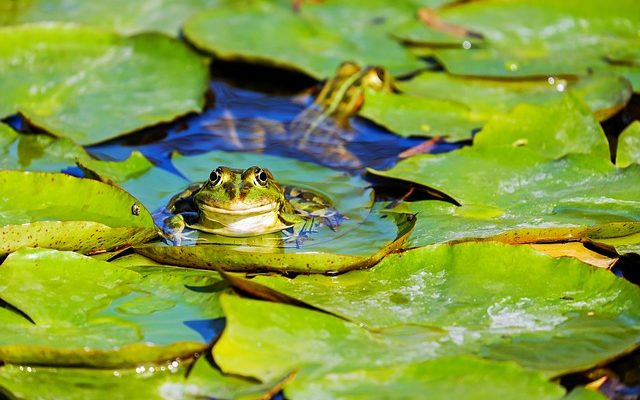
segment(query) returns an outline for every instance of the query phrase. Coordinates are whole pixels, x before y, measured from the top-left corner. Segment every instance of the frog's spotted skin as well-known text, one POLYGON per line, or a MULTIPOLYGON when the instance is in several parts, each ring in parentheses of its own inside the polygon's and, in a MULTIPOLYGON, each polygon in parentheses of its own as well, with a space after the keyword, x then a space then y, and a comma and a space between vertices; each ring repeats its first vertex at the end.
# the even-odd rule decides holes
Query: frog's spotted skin
POLYGON ((187 190, 173 197, 168 206, 168 211, 176 215, 164 220, 164 229, 170 239, 179 244, 185 226, 201 231, 234 237, 247 237, 278 232, 294 226, 300 226, 294 230, 294 234, 305 231, 307 226, 313 226, 315 219, 335 230, 340 220, 340 214, 333 210, 327 200, 304 190, 296 189, 294 195, 288 190, 290 196, 285 195, 285 190, 274 178, 269 170, 254 166, 244 170, 228 168, 221 166, 212 171, 207 182, 191 185, 187 190), (292 199, 293 203, 287 197, 292 199))

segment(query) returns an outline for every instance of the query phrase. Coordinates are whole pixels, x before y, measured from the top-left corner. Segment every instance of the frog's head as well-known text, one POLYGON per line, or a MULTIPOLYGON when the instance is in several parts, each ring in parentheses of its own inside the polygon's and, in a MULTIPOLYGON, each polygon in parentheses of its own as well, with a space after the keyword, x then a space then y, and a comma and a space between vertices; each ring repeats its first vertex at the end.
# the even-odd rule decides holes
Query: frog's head
POLYGON ((351 62, 345 62, 340 65, 335 76, 327 80, 314 102, 315 106, 323 110, 323 114, 329 114, 335 121, 341 125, 348 125, 347 120, 357 113, 363 104, 365 97, 365 90, 370 89, 376 91, 391 92, 395 91, 393 80, 391 75, 384 68, 370 66, 362 68, 357 63, 351 62))
POLYGON ((285 206, 289 204, 284 195, 283 189, 275 179, 269 170, 255 166, 242 170, 220 166, 211 172, 208 180, 194 196, 194 201, 200 213, 200 223, 209 223, 222 225, 227 233, 235 233, 239 235, 272 232, 283 228, 279 217, 285 206))

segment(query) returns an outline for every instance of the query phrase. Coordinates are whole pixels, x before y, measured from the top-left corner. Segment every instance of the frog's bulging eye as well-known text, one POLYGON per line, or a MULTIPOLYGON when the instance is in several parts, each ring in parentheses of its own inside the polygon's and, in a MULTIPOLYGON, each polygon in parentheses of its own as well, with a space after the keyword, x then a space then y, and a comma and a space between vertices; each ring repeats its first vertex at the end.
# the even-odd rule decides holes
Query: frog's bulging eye
POLYGON ((268 178, 268 176, 266 172, 262 169, 258 168, 255 172, 255 182, 261 186, 266 186, 268 178))
POLYGON ((219 167, 211 172, 209 179, 212 184, 216 186, 222 183, 222 171, 219 167))

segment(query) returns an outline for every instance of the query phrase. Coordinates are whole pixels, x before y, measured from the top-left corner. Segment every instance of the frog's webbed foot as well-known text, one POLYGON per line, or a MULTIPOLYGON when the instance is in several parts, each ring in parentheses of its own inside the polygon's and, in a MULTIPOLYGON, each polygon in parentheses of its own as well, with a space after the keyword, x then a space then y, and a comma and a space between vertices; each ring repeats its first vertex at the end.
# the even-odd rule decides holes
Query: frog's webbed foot
POLYGON ((163 222, 162 237, 176 246, 187 245, 192 245, 196 242, 198 234, 195 230, 190 229, 185 232, 186 223, 183 214, 178 214, 167 218, 163 222))
POLYGON ((305 241, 309 238, 311 234, 317 232, 318 228, 315 218, 310 218, 312 219, 306 220, 300 224, 294 225, 291 230, 284 231, 285 239, 284 238, 285 243, 295 242, 296 248, 300 249, 305 241))
POLYGON ((329 227, 334 232, 338 230, 343 221, 348 218, 335 210, 331 209, 330 211, 324 210, 319 214, 313 217, 316 218, 320 221, 316 225, 329 227))
POLYGON ((174 246, 188 246, 195 245, 198 240, 198 231, 190 229, 189 230, 180 232, 180 233, 172 235, 170 239, 174 246))

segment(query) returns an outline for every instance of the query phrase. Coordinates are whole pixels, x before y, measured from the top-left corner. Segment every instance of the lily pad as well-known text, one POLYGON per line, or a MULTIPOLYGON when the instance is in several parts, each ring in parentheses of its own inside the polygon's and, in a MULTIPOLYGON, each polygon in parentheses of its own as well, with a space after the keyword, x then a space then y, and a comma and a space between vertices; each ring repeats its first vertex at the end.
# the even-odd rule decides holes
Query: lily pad
POLYGON ((417 245, 492 237, 497 240, 520 243, 577 240, 584 237, 601 238, 627 236, 640 230, 640 187, 636 184, 640 179, 640 167, 634 165, 624 169, 616 168, 606 159, 589 155, 570 155, 557 160, 550 160, 525 147, 488 147, 468 148, 441 155, 421 155, 403 161, 388 171, 368 171, 379 176, 412 181, 433 187, 450 195, 461 203, 461 207, 435 201, 422 201, 404 205, 396 211, 418 213, 416 228, 409 243, 417 245))
POLYGON ((438 358, 459 354, 479 354, 487 358, 513 361, 551 376, 588 368, 633 348, 640 337, 640 314, 635 306, 640 299, 640 289, 603 269, 594 268, 571 258, 556 259, 539 253, 526 246, 513 246, 497 243, 464 243, 424 247, 390 255, 373 268, 332 277, 317 275, 300 275, 294 278, 260 275, 251 280, 319 309, 353 322, 353 326, 298 308, 255 306, 251 312, 238 305, 241 301, 224 298, 222 304, 228 319, 227 329, 214 349, 216 359, 223 370, 231 373, 251 363, 250 373, 258 377, 302 366, 306 362, 315 362, 326 368, 333 362, 341 364, 336 369, 389 365, 400 360, 404 362, 438 358), (266 325, 279 327, 268 336, 252 331, 266 325), (382 354, 385 344, 398 341, 390 354, 382 354), (370 331, 354 333, 355 327, 368 327, 370 331))
POLYGON ((481 128, 485 122, 481 119, 474 117, 472 110, 462 104, 453 101, 427 98, 410 95, 402 95, 371 90, 367 90, 365 104, 358 115, 374 121, 401 136, 425 136, 429 137, 438 136, 443 136, 452 141, 469 140, 473 131, 481 128))
MULTIPOLYGON (((301 245, 295 241, 283 242, 280 236, 274 237, 260 236, 247 245, 241 240, 230 241, 223 237, 211 235, 199 235, 199 239, 207 243, 185 246, 171 246, 152 244, 137 247, 135 251, 158 261, 199 268, 250 271, 261 270, 299 272, 338 272, 372 265, 387 253, 401 247, 414 224, 412 216, 390 218, 379 211, 380 205, 373 207, 372 192, 367 182, 360 178, 313 164, 287 158, 258 154, 247 154, 216 151, 197 156, 174 158, 173 163, 178 171, 194 182, 205 180, 214 168, 221 166, 244 169, 252 165, 268 168, 279 183, 313 191, 322 195, 331 201, 333 207, 346 217, 336 231, 323 227, 311 233, 301 245)), ((170 197, 182 191, 189 184, 183 181, 179 187, 161 187, 165 198, 157 201, 156 223, 161 226, 166 215, 163 210, 170 197)), ((143 177, 133 187, 126 183, 125 187, 135 194, 148 188, 150 181, 143 177)))
POLYGON ((208 82, 208 72, 205 60, 177 40, 156 34, 143 34, 131 37, 125 37, 106 31, 66 24, 43 23, 0 28, 0 68, 3 72, 0 90, 4 95, 0 108, 0 118, 21 113, 33 124, 57 136, 66 137, 82 145, 100 142, 144 127, 171 120, 181 115, 200 110, 204 103, 204 95, 208 82))
POLYGON ((509 114, 495 116, 485 125, 481 133, 474 138, 474 147, 479 148, 488 148, 504 146, 521 147, 526 147, 544 156, 552 158, 559 158, 567 154, 589 154, 604 160, 609 157, 609 146, 605 135, 600 125, 586 106, 575 96, 568 94, 560 101, 553 105, 536 105, 522 104, 515 107, 509 114))
POLYGON ((616 159, 616 165, 620 167, 626 167, 633 164, 640 164, 640 121, 634 121, 621 133, 618 139, 618 145, 616 159))
POLYGON ((254 381, 233 376, 225 376, 210 363, 209 357, 202 357, 195 361, 172 361, 160 364, 142 365, 135 368, 111 370, 105 369, 86 369, 65 367, 29 366, 5 365, 0 368, 0 393, 4 390, 15 397, 41 400, 62 398, 83 400, 88 399, 103 400, 107 392, 110 399, 171 399, 228 398, 240 399, 257 398, 273 392, 278 383, 270 384, 259 384, 254 381))
POLYGON ((19 134, 7 125, 0 123, 0 168, 17 170, 58 172, 80 163, 85 166, 89 166, 93 170, 118 182, 127 180, 138 176, 153 167, 152 163, 136 150, 125 161, 108 161, 98 160, 89 155, 82 147, 65 138, 57 138, 43 134, 19 134))
POLYGON ((40 172, 5 171, 0 171, 0 225, 0 254, 7 254, 24 246, 46 247, 90 253, 125 247, 144 242, 156 236, 156 231, 150 214, 136 199, 122 190, 93 180, 77 178, 63 174, 40 172))
POLYGON ((632 88, 627 79, 614 74, 594 74, 577 78, 539 77, 527 79, 496 79, 454 75, 444 72, 425 71, 410 80, 398 81, 397 86, 404 93, 427 98, 452 101, 466 106, 473 111, 474 116, 487 120, 497 113, 508 113, 517 105, 522 103, 542 105, 561 101, 568 89, 586 102, 593 113, 601 120, 608 118, 625 106, 632 94, 632 88))
POLYGON ((70 252, 42 249, 22 249, 9 255, 0 268, 0 298, 13 308, 0 308, 0 318, 3 322, 3 331, 0 335, 0 358, 6 362, 22 364, 83 365, 105 368, 134 366, 140 363, 187 358, 204 350, 216 334, 216 321, 223 316, 215 305, 220 291, 225 288, 219 275, 213 272, 164 267, 151 267, 136 271, 70 252))
POLYGON ((475 399, 504 398, 533 399, 560 399, 565 391, 558 385, 549 382, 543 375, 527 371, 511 363, 497 363, 470 357, 452 357, 417 363, 402 364, 388 367, 361 369, 342 373, 330 373, 324 376, 305 380, 295 380, 286 389, 287 397, 293 399, 320 399, 337 398, 346 400, 383 398, 412 399, 418 395, 423 398, 436 399, 450 399, 454 398, 475 399))
POLYGON ((374 7, 369 2, 355 1, 327 1, 320 4, 305 4, 299 12, 292 11, 290 2, 275 2, 257 1, 246 4, 221 7, 200 13, 186 23, 184 30, 187 39, 199 48, 212 53, 223 60, 239 60, 295 69, 318 79, 323 79, 333 75, 338 66, 343 62, 349 60, 365 65, 382 65, 394 74, 405 74, 425 66, 388 34, 398 16, 403 19, 412 16, 416 3, 409 1, 391 4, 379 0, 374 7))
MULTIPOLYGON (((491 119, 513 119, 518 128, 545 130, 570 128, 575 135, 580 134, 580 128, 573 126, 578 124, 584 126, 590 138, 595 130, 602 132, 599 126, 590 115, 592 111, 603 120, 625 106, 632 92, 629 82, 624 78, 613 75, 599 75, 572 81, 551 78, 552 86, 547 79, 523 80, 497 80, 452 76, 445 73, 425 72, 411 80, 397 82, 404 94, 386 93, 372 90, 366 91, 366 99, 360 115, 386 127, 401 136, 443 136, 452 141, 469 140, 473 131, 483 127, 491 119), (574 97, 581 98, 589 103, 588 107, 574 97), (535 121, 528 120, 531 115, 520 114, 534 114, 535 121), (568 85, 570 94, 565 93, 568 85)), ((559 135, 555 141, 566 140, 566 135, 559 135)), ((603 142, 604 134, 598 134, 598 139, 603 142)), ((572 144, 580 147, 581 142, 572 144)))
POLYGON ((572 75, 583 75, 592 70, 615 70, 616 54, 625 59, 625 49, 634 49, 640 46, 637 30, 640 20, 638 13, 630 12, 638 5, 632 0, 622 0, 611 4, 594 1, 571 0, 559 3, 551 0, 539 0, 533 1, 519 0, 506 3, 501 1, 471 2, 439 11, 437 16, 445 22, 460 26, 482 35, 485 39, 484 44, 477 47, 439 50, 435 53, 449 72, 461 75, 508 77, 572 75))
POLYGON ((146 366, 141 374, 140 368, 115 370, 29 366, 5 365, 0 368, 0 391, 11 395, 15 398, 22 398, 36 400, 51 400, 63 398, 71 400, 102 399, 109 393, 109 398, 121 400, 136 398, 156 399, 162 396, 164 389, 183 380, 184 368, 176 369, 170 362, 165 365, 155 365, 151 367, 153 372, 148 373, 146 366))
POLYGON ((198 10, 209 8, 219 4, 221 0, 193 0, 176 2, 172 0, 122 1, 95 2, 60 0, 47 1, 39 0, 13 0, 0 3, 0 25, 12 25, 30 22, 47 21, 75 22, 113 30, 125 34, 139 33, 145 31, 158 31, 177 37, 182 22, 198 10))

